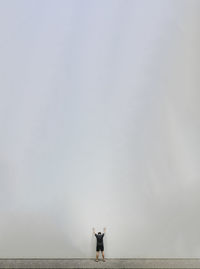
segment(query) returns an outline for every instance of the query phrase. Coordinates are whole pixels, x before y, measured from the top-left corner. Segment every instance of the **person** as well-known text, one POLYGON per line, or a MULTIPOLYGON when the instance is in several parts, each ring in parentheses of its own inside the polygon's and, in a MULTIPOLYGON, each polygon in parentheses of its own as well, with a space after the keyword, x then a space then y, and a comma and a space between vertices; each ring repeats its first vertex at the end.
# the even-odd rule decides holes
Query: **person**
POLYGON ((98 232, 98 234, 95 233, 95 228, 93 228, 93 233, 95 236, 97 240, 96 249, 96 262, 98 262, 99 252, 101 249, 102 258, 103 256, 103 260, 105 263, 104 252, 104 247, 103 238, 105 234, 106 230, 106 228, 104 228, 104 232, 102 235, 101 232, 98 232))

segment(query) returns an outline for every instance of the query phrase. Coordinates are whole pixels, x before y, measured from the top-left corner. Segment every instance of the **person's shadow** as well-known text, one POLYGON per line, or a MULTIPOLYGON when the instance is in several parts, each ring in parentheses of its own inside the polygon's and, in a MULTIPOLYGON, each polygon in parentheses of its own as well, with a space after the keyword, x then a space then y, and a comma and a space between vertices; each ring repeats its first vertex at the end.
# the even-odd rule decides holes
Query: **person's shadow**
POLYGON ((96 238, 94 234, 93 233, 92 231, 91 233, 90 248, 90 255, 91 259, 95 259, 96 257, 96 238))

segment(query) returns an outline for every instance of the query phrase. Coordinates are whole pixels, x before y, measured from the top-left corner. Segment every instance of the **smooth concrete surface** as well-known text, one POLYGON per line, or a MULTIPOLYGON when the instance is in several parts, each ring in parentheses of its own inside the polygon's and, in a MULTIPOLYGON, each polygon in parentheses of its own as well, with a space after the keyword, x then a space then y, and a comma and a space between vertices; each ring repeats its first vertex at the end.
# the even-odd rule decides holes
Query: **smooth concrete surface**
POLYGON ((159 258, 200 258, 200 194, 200 126, 199 122, 200 108, 200 59, 200 0, 194 0, 51 0, 0 0, 0 7, 0 127, 0 258, 92 258, 95 250, 95 237, 91 234, 94 226, 97 232, 107 228, 105 243, 106 257, 113 258, 155 257, 159 258))
POLYGON ((93 259, 0 259, 0 268, 69 268, 82 268, 86 269, 95 268, 125 268, 123 269, 130 268, 187 268, 200 268, 200 259, 106 259, 106 262, 103 262, 100 258, 98 263, 93 259))

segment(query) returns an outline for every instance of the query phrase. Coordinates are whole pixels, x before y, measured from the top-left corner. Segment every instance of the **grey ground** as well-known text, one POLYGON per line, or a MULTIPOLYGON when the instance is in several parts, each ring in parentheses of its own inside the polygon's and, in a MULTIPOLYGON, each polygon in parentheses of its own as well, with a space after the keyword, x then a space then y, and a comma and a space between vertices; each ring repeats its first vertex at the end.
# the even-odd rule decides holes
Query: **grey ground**
POLYGON ((95 262, 95 259, 0 259, 0 268, 66 268, 70 269, 81 268, 87 269, 98 268, 104 269, 105 268, 125 268, 123 269, 130 268, 188 268, 200 268, 200 259, 106 259, 106 263, 99 259, 99 262, 95 262))

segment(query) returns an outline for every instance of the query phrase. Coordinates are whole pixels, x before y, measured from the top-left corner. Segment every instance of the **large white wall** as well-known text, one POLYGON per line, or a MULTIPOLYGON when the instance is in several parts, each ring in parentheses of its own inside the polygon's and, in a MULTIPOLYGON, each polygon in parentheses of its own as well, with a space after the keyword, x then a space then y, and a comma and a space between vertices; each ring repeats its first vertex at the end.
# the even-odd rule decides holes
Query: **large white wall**
POLYGON ((92 235, 92 226, 98 231, 106 225, 105 250, 106 257, 200 257, 200 217, 199 212, 200 164, 200 109, 199 105, 200 35, 200 1, 127 1, 116 0, 90 1, 86 0, 74 1, 8 1, 0 1, 0 190, 0 258, 32 258, 39 257, 46 258, 93 257, 95 253, 95 239, 92 235))

